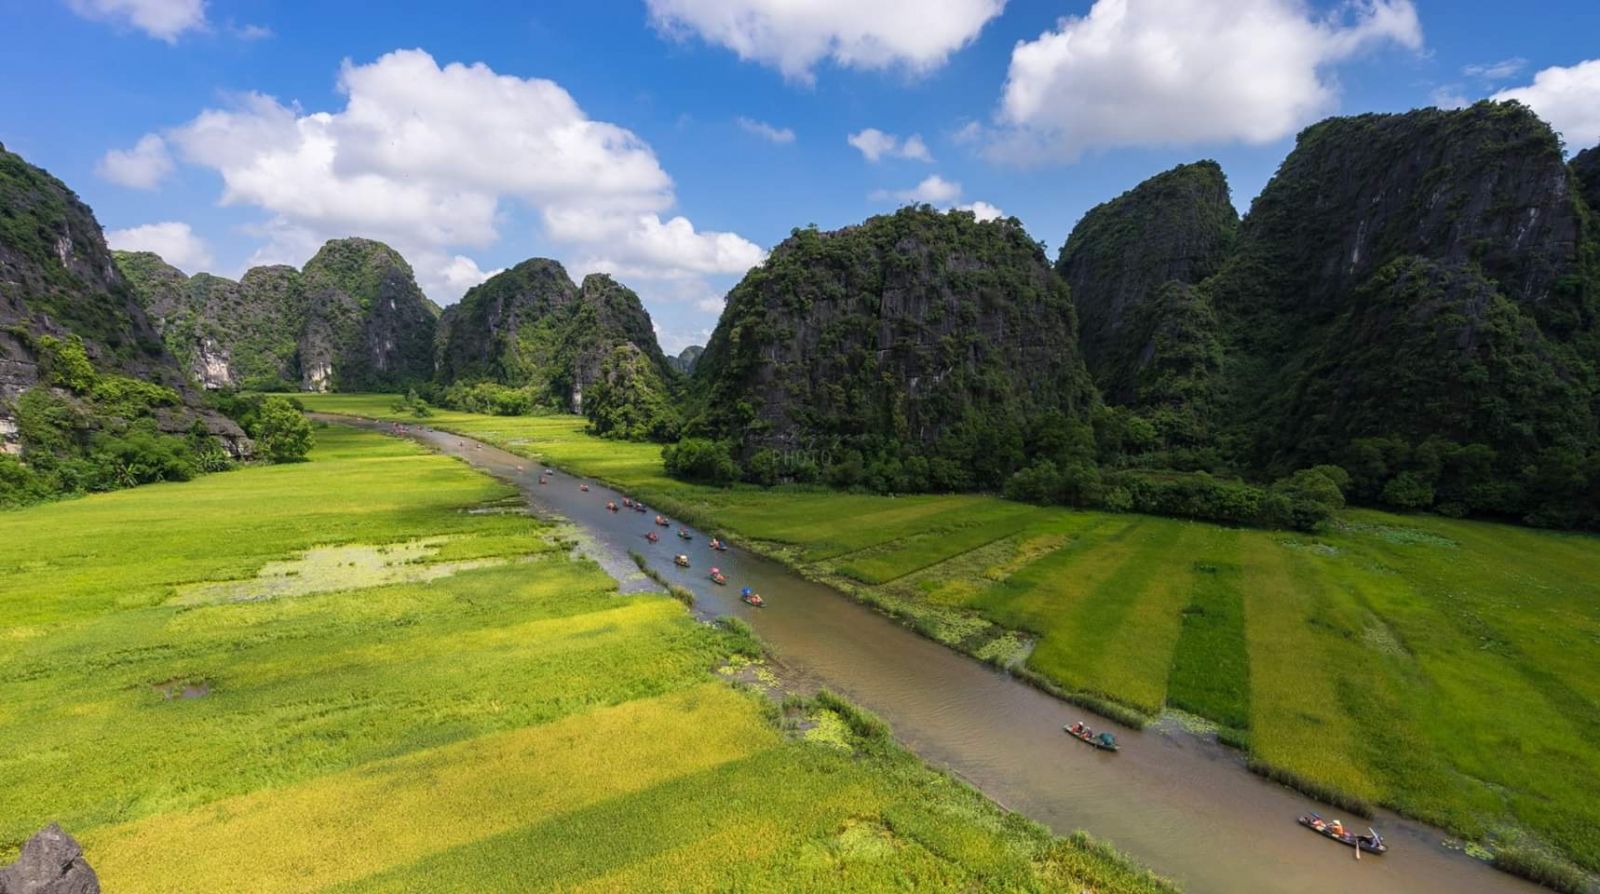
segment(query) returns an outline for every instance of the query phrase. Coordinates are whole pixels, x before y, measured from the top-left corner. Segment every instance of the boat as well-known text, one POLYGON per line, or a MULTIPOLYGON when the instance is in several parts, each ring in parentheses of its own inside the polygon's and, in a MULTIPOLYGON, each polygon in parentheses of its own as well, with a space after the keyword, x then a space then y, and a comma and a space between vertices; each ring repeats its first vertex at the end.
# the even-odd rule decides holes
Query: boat
POLYGON ((1098 749, 1114 752, 1119 751, 1119 746, 1116 741, 1114 735, 1109 732, 1102 732, 1096 735, 1088 725, 1081 721, 1075 724, 1063 726, 1063 731, 1075 738, 1098 749))
POLYGON ((541 477, 538 483, 541 485, 548 485, 548 478, 541 477))
POLYGON ((615 512, 619 511, 618 506, 614 501, 608 501, 606 508, 610 511, 615 512))
POLYGON ((649 542, 654 543, 659 541, 659 536, 653 531, 649 531, 644 536, 649 542))
POLYGON ((670 522, 662 516, 658 515, 654 518, 654 523, 659 526, 665 527, 670 526, 670 522))
POLYGON ((726 551, 728 548, 728 544, 721 539, 713 538, 709 543, 710 548, 719 551, 726 551))
POLYGON ((750 605, 757 607, 764 607, 765 604, 763 598, 758 594, 753 592, 750 588, 746 587, 741 592, 741 600, 750 605))
POLYGON ((676 532, 679 539, 687 541, 692 539, 692 535, 684 529, 680 529, 676 532))
POLYGON ((580 491, 584 492, 588 492, 590 489, 589 485, 585 484, 580 484, 580 491))
POLYGON ((712 568, 709 577, 712 582, 720 585, 724 585, 728 582, 726 576, 722 574, 718 568, 712 568))
POLYGON ((674 562, 677 566, 688 568, 690 564, 688 557, 685 555, 680 554, 674 557, 674 562))
POLYGON ((1379 834, 1369 826, 1367 835, 1357 835, 1344 828, 1336 832, 1335 825, 1338 821, 1330 823, 1316 813, 1298 817, 1299 824, 1335 842, 1358 849, 1363 852, 1380 855, 1386 853, 1388 849, 1387 845, 1379 834))

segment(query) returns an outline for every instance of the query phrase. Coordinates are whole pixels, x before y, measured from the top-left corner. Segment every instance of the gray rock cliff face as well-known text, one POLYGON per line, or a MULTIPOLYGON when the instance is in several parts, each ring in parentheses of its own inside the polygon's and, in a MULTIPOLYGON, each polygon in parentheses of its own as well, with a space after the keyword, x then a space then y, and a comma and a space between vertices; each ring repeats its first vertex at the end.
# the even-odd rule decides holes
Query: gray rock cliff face
POLYGON ((0 868, 0 894, 100 894, 100 885, 96 874, 84 859, 81 848, 76 841, 53 822, 24 843, 18 860, 8 867, 0 868))
POLYGON ((1226 257, 1238 227, 1238 216, 1230 201, 1227 180, 1216 162, 1206 161, 1180 166, 1148 180, 1119 197, 1090 210, 1074 228, 1062 250, 1056 266, 1070 286, 1078 316, 1083 359, 1109 403, 1127 404, 1137 401, 1140 372, 1156 361, 1157 323, 1146 306, 1157 300, 1158 289, 1170 282, 1193 286, 1217 271, 1226 257))
POLYGON ((14 451, 15 400, 39 382, 40 374, 34 340, 43 336, 81 339, 92 364, 101 369, 173 388, 182 397, 183 405, 161 415, 161 429, 177 433, 187 432, 197 421, 236 454, 248 452, 248 441, 235 423, 204 407, 189 379, 165 345, 115 261, 92 211, 60 181, 0 146, 0 450, 14 451))

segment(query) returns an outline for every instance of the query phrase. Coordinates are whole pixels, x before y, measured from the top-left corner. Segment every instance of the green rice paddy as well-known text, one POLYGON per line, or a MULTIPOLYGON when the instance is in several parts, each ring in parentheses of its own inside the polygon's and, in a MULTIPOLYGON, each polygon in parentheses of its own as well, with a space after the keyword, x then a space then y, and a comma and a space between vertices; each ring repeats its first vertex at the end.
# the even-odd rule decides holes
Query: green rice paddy
MULTIPOLYGON (((473 436, 617 485, 671 512, 755 544, 952 645, 996 663, 1019 664, 1056 687, 1150 717, 1175 707, 1213 721, 1270 773, 1352 801, 1382 804, 1496 846, 1541 846, 1600 871, 1600 539, 1487 523, 1349 510, 1321 535, 1237 529, 1167 519, 1024 506, 981 495, 883 497, 816 490, 693 487, 664 477, 657 446, 602 441, 584 434, 582 420, 566 416, 501 418, 441 411, 424 423, 473 436)), ((370 395, 308 396, 313 409, 388 419, 392 398, 370 395)))
POLYGON ((888 741, 845 729, 828 742, 796 735, 769 701, 733 687, 714 672, 743 644, 737 632, 696 623, 679 603, 661 595, 625 595, 592 563, 572 560, 556 529, 509 509, 510 490, 456 462, 399 440, 332 426, 320 431, 311 463, 248 469, 0 514, 0 864, 37 828, 56 819, 79 839, 108 892, 641 891, 1048 891, 1150 892, 1168 889, 1087 840, 1056 838, 923 765, 888 741))

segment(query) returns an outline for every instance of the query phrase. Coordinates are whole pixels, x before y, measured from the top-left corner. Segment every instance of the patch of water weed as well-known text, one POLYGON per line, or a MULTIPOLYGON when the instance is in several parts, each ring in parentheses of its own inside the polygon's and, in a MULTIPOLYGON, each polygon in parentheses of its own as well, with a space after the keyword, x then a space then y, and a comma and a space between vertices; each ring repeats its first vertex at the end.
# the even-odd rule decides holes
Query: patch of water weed
POLYGON ((1388 543, 1400 545, 1423 545, 1454 549, 1459 547, 1459 543, 1451 539, 1435 533, 1416 528, 1409 527, 1351 522, 1341 522, 1336 525, 1337 529, 1346 532, 1372 535, 1388 543))
POLYGON ((850 728, 836 711, 820 707, 809 716, 813 725, 802 733, 802 737, 807 741, 828 745, 847 751, 852 750, 850 728))
POLYGON ((452 576, 462 571, 508 564, 509 558, 484 558, 447 562, 428 562, 451 537, 422 538, 388 545, 353 544, 312 548, 291 559, 267 562, 253 578, 182 585, 173 601, 177 605, 198 605, 231 602, 248 602, 408 583, 420 583, 452 576))
POLYGON ((1280 545, 1293 550, 1305 552, 1315 555, 1326 557, 1333 557, 1339 555, 1342 551, 1338 548, 1331 545, 1317 541, 1308 542, 1292 538, 1282 538, 1277 541, 1280 545))

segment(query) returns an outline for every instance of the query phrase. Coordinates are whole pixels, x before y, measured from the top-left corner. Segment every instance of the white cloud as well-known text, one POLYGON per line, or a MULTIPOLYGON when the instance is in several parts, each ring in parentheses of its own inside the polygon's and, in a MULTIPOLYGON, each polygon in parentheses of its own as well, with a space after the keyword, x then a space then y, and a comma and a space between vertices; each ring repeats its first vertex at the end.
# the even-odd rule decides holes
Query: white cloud
POLYGON ((208 245, 193 232, 188 224, 180 222, 163 222, 110 231, 105 234, 108 245, 114 249, 129 251, 149 251, 160 255, 166 262, 191 274, 206 270, 212 265, 213 261, 208 245))
POLYGON ((1472 77, 1490 81, 1498 81, 1507 79, 1517 74, 1527 66, 1528 60, 1518 57, 1513 57, 1491 63, 1467 65, 1462 70, 1462 74, 1467 77, 1472 77))
POLYGON ((454 294, 460 294, 505 270, 501 268, 487 271, 482 270, 474 259, 459 254, 454 256, 442 267, 441 275, 446 284, 445 289, 454 294))
POLYGON ((956 210, 971 211, 979 222, 998 220, 1007 216, 1001 209, 989 203, 982 201, 975 202, 956 206, 956 210))
POLYGON ((228 27, 228 32, 238 39, 249 42, 259 40, 269 39, 275 36, 275 32, 269 27, 253 24, 237 25, 230 23, 228 27))
POLYGON ((708 42, 726 47, 743 59, 772 66, 791 79, 810 83, 814 66, 826 57, 841 67, 874 70, 899 66, 918 74, 941 66, 951 54, 974 39, 986 23, 1003 11, 1005 0, 724 0, 646 0, 652 22, 665 33, 679 37, 695 33, 708 42))
POLYGON ((703 312, 720 314, 725 306, 725 296, 708 296, 695 302, 695 308, 703 312))
POLYGON ((737 121, 738 126, 745 131, 777 144, 789 144, 795 142, 796 136, 791 128, 778 128, 768 123, 743 117, 739 117, 737 121))
POLYGON ((574 259, 663 280, 712 273, 742 273, 765 256, 760 248, 737 234, 698 230, 685 218, 660 216, 676 203, 672 181, 648 145, 627 129, 587 117, 570 94, 554 81, 501 75, 481 64, 440 66, 425 51, 394 51, 365 66, 345 62, 338 79, 346 107, 333 112, 309 112, 257 93, 237 97, 228 108, 207 110, 165 135, 185 161, 216 170, 223 180, 222 204, 255 206, 273 215, 261 228, 269 241, 256 258, 296 262, 324 239, 358 234, 387 241, 409 258, 432 298, 447 303, 459 297, 461 248, 482 248, 495 243, 513 205, 536 211, 547 236, 574 259))
POLYGON ((1558 131, 1568 146, 1576 150, 1600 144, 1600 59, 1592 59, 1567 67, 1551 67, 1537 72, 1531 85, 1500 91, 1491 98, 1498 101, 1516 100, 1526 104, 1558 131))
POLYGON ((1430 95, 1431 104, 1440 109, 1451 110, 1465 108, 1471 104, 1471 100, 1462 92, 1460 85, 1451 84, 1438 87, 1433 90, 1430 95))
POLYGON ((137 28, 152 37, 174 44, 179 36, 190 30, 202 31, 207 28, 204 0, 67 0, 68 7, 79 16, 88 19, 112 22, 137 28))
POLYGON ((867 128, 858 132, 847 135, 847 143, 860 151, 867 161, 876 163, 885 158, 900 158, 923 161, 932 163, 933 159, 920 134, 913 134, 903 140, 898 137, 875 128, 867 128))
POLYGON ((104 179, 128 187, 142 189, 154 189, 175 167, 165 142, 159 135, 146 134, 129 150, 109 150, 96 166, 96 174, 104 179))
POLYGON ((989 147, 992 157, 1025 162, 1074 160, 1086 150, 1105 147, 1230 142, 1265 143, 1284 137, 1336 107, 1337 87, 1325 69, 1368 48, 1389 43, 1420 50, 1422 31, 1412 0, 1351 0, 1324 17, 1310 17, 1302 0, 1097 0, 1086 16, 1061 18, 1055 29, 1015 46, 998 118, 1003 127, 989 147))
POLYGON ((939 205, 951 202, 958 198, 961 192, 961 185, 947 180, 937 174, 928 176, 913 188, 898 191, 880 190, 874 192, 868 197, 876 201, 898 200, 902 202, 939 205))

